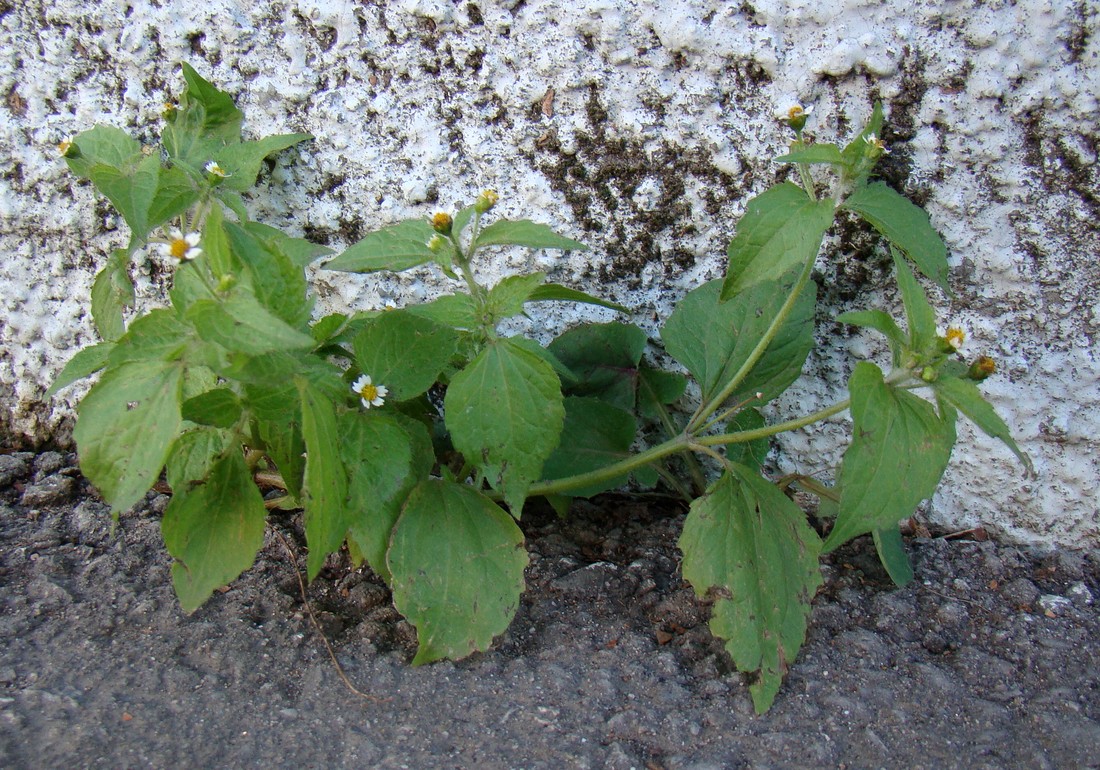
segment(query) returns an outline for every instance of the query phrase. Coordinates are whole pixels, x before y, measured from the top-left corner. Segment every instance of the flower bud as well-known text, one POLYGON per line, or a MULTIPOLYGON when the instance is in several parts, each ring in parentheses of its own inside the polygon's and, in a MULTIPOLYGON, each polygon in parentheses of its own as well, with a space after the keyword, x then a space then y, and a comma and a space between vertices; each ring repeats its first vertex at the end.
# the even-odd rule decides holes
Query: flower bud
POLYGON ((211 160, 204 166, 204 170, 207 174, 207 181, 212 185, 220 184, 226 177, 231 176, 215 161, 211 160))
POLYGON ((431 239, 427 242, 427 246, 432 252, 437 254, 442 252, 446 248, 447 242, 445 238, 438 234, 434 234, 431 239))
POLYGON ((793 105, 787 112, 787 117, 781 120, 797 133, 800 133, 804 128, 808 118, 813 111, 813 107, 808 108, 804 108, 800 105, 793 105))
POLYGON ((975 381, 983 381, 996 372, 996 363, 994 359, 988 356, 980 356, 971 364, 967 373, 968 378, 975 381))
POLYGON ((478 197, 475 202, 474 207, 477 212, 483 214, 487 212, 493 208, 499 200, 499 196, 494 190, 484 190, 478 197))
POLYGON ((179 111, 178 105, 173 102, 166 102, 163 107, 161 114, 166 121, 170 123, 174 121, 179 111))
POLYGON ((452 230, 453 220, 450 214, 444 213, 436 213, 430 220, 431 225, 436 232, 444 236, 449 236, 452 230))
POLYGON ((926 366, 921 370, 920 377, 922 380, 929 383, 933 382, 938 378, 938 374, 935 368, 931 366, 926 366))
POLYGON ((874 134, 872 132, 863 138, 867 146, 864 149, 864 156, 871 160, 876 160, 885 154, 890 154, 891 151, 887 148, 884 142, 874 134))
POLYGON ((67 137, 57 145, 57 149, 60 155, 65 158, 78 158, 81 154, 79 149, 74 142, 72 137, 67 137))

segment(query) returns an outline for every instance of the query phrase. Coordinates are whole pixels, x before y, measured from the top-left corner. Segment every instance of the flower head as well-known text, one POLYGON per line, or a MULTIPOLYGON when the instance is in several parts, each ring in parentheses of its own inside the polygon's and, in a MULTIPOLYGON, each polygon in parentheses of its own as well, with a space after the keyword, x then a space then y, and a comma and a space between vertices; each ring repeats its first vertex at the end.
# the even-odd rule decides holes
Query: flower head
POLYGON ((169 238, 167 242, 159 244, 160 251, 165 256, 174 258, 182 262, 191 260, 197 257, 202 253, 202 249, 198 247, 201 237, 199 233, 195 232, 184 234, 179 229, 173 229, 169 234, 169 238))
POLYGON ((216 161, 212 160, 204 165, 204 169, 210 176, 222 179, 230 176, 216 161))
POLYGON ((446 236, 451 234, 453 224, 453 220, 450 214, 444 213, 436 213, 430 220, 431 225, 436 232, 442 235, 446 236))
POLYGON ((962 347, 966 338, 966 333, 962 328, 955 326, 947 328, 947 331, 940 336, 944 348, 944 352, 951 353, 959 351, 962 347))
POLYGON ((485 213, 494 207, 499 200, 499 195, 494 190, 486 189, 479 195, 474 204, 475 210, 481 213, 485 213))
POLYGON ((62 140, 57 146, 57 150, 62 157, 66 157, 75 156, 77 153, 77 149, 74 143, 72 135, 62 140))
POLYGON ((175 119, 179 108, 178 104, 174 102, 169 101, 164 103, 162 111, 162 115, 166 120, 170 122, 175 119))
POLYGON ((791 127, 796 133, 801 131, 804 128, 808 118, 813 113, 813 107, 805 108, 798 103, 787 110, 786 117, 780 120, 791 127))
POLYGON ((436 233, 431 238, 427 243, 427 247, 434 253, 441 253, 446 247, 446 241, 444 237, 436 233))
POLYGON ((890 151, 882 140, 873 133, 870 133, 863 138, 867 146, 865 153, 868 157, 877 158, 884 154, 890 154, 890 151))
POLYGON ((994 359, 988 356, 980 356, 971 364, 967 373, 968 378, 975 381, 981 381, 986 379, 996 372, 996 363, 994 359))
POLYGON ((371 376, 367 375, 362 375, 351 386, 352 391, 358 395, 364 408, 379 407, 384 404, 384 399, 388 394, 388 390, 385 386, 373 384, 371 376))

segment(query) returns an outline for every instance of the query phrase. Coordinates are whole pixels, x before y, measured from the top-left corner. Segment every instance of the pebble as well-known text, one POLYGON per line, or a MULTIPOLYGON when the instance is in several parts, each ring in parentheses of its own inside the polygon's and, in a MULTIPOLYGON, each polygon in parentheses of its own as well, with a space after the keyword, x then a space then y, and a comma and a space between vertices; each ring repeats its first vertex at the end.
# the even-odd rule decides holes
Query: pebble
POLYGON ((29 472, 29 461, 34 456, 29 453, 0 454, 0 488, 4 488, 11 485, 15 481, 25 477, 29 472))
POLYGON ((1039 599, 1040 591, 1031 581, 1025 578, 1019 578, 1006 584, 1001 592, 1004 599, 1015 608, 1029 608, 1039 599))
POLYGON ((1037 604, 1040 609, 1049 616, 1058 616, 1063 615, 1073 607, 1073 603, 1065 597, 1052 594, 1044 594, 1038 600, 1037 604))
POLYGON ((55 473, 63 468, 66 464, 64 455, 55 451, 47 451, 37 456, 33 462, 33 466, 37 477, 40 478, 48 476, 55 473))
POLYGON ((58 474, 46 477, 39 482, 26 487, 21 498, 21 503, 30 508, 34 508, 60 504, 66 501, 72 496, 75 484, 72 478, 58 474))
POLYGON ((1091 606, 1094 601, 1094 597, 1092 593, 1083 582, 1077 582, 1070 586, 1066 592, 1066 596, 1077 605, 1080 607, 1091 606))

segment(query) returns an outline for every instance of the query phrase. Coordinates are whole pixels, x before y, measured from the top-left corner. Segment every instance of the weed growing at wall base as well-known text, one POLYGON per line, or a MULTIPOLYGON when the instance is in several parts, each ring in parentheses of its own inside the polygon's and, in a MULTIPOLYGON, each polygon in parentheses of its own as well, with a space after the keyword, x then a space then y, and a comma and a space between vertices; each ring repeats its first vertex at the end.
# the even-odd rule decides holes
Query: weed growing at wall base
POLYGON ((109 254, 91 289, 91 312, 102 341, 76 354, 50 392, 98 372, 98 380, 80 403, 75 431, 83 471, 118 514, 136 504, 163 474, 173 493, 161 523, 179 601, 188 612, 250 567, 263 540, 267 510, 273 506, 303 510, 311 580, 331 553, 343 548, 389 583, 396 607, 418 630, 417 664, 484 651, 509 624, 518 605, 527 557, 518 521, 528 498, 543 496, 566 516, 569 500, 624 486, 665 487, 691 502, 682 537, 683 575, 712 605, 710 626, 739 668, 753 676, 751 691, 758 712, 768 709, 803 641, 812 598, 821 581, 819 557, 850 539, 870 532, 890 575, 901 585, 913 577, 896 526, 936 489, 951 454, 959 411, 1028 462, 977 386, 996 369, 992 358, 961 359, 962 331, 940 332, 919 275, 947 290, 946 249, 923 211, 870 174, 883 153, 881 108, 846 146, 806 143, 803 131, 810 110, 792 110, 787 121, 796 136, 780 163, 793 164, 799 183, 782 182, 750 201, 729 247, 727 275, 688 292, 661 327, 661 343, 680 368, 667 372, 650 363, 648 338, 620 305, 547 280, 543 273, 507 276, 491 287, 478 281, 475 265, 485 249, 583 250, 587 247, 535 222, 493 217, 498 194, 486 190, 467 208, 387 225, 338 254, 250 219, 244 196, 267 156, 313 138, 302 133, 242 140, 242 114, 231 99, 184 64, 185 91, 165 112, 160 147, 144 147, 121 130, 98 125, 58 147, 70 169, 108 198, 131 228, 129 246, 109 254), (811 414, 769 425, 761 409, 795 382, 813 345, 816 285, 809 279, 824 236, 839 211, 853 212, 888 242, 905 311, 903 323, 881 310, 850 311, 837 320, 881 333, 893 353, 888 372, 868 360, 855 364, 847 399, 811 414), (455 293, 400 309, 316 317, 304 269, 319 259, 323 270, 368 273, 431 265, 453 281, 455 293), (848 411, 853 435, 831 487, 807 476, 770 481, 761 470, 769 439, 848 411), (614 309, 624 320, 569 328, 548 345, 502 333, 502 323, 537 302, 580 302, 614 309), (136 312, 130 262, 143 249, 175 266, 166 306, 136 312), (832 521, 823 539, 786 492, 793 485, 816 497, 832 521), (265 501, 256 479, 286 492, 265 501), (689 379, 701 398, 685 399, 689 379))

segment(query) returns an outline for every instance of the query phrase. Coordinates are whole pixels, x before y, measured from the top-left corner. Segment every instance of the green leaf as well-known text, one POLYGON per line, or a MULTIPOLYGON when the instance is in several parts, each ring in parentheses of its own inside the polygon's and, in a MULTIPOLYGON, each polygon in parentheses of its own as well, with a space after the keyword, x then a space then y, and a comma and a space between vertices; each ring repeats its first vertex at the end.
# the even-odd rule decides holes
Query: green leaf
POLYGON ((897 526, 881 529, 872 532, 877 552, 881 562, 897 587, 904 587, 914 579, 914 573, 904 546, 901 534, 897 526))
POLYGON ((341 438, 332 402, 300 377, 297 383, 301 399, 302 419, 302 434, 306 448, 306 462, 302 495, 305 512, 305 524, 308 547, 307 568, 308 579, 313 580, 319 573, 328 555, 340 549, 350 528, 355 522, 355 511, 347 505, 348 480, 339 453, 341 438))
POLYGON ((214 158, 227 175, 221 182, 219 186, 243 192, 252 187, 255 183, 263 160, 270 155, 293 146, 301 142, 313 139, 313 135, 306 133, 269 136, 256 141, 248 141, 229 144, 215 153, 214 158))
POLYGON ((278 229, 258 222, 245 222, 240 226, 251 235, 258 239, 269 251, 278 251, 290 258, 291 262, 298 268, 304 268, 320 257, 333 253, 333 250, 325 246, 313 243, 307 240, 290 236, 278 229))
POLYGON ((548 349, 575 374, 579 382, 569 386, 568 390, 571 395, 590 395, 598 397, 631 413, 635 408, 638 366, 648 340, 644 331, 633 325, 618 323, 585 324, 565 332, 550 343, 548 349))
POLYGON ((558 376, 563 385, 573 385, 579 382, 575 374, 548 349, 539 344, 537 340, 519 336, 509 338, 510 342, 540 357, 550 365, 558 376))
POLYGON ((188 325, 181 320, 173 310, 165 308, 158 308, 136 319, 109 353, 109 362, 111 366, 117 366, 127 362, 160 360, 167 361, 179 359, 184 352, 193 333, 188 325))
POLYGON ((257 429, 269 457, 275 464, 286 486, 288 495, 297 500, 301 499, 302 486, 304 479, 306 448, 301 433, 301 410, 295 397, 297 392, 287 396, 292 405, 278 420, 259 419, 257 429))
POLYGON ((182 367, 176 363, 149 361, 128 363, 107 370, 83 399, 77 409, 78 417, 73 436, 78 446, 81 470, 117 514, 127 510, 140 500, 157 479, 181 425, 179 400, 182 381, 182 367))
MULTIPOLYGON (((749 441, 726 445, 726 457, 731 462, 758 469, 765 463, 770 446, 768 438, 762 438, 749 441)), ((761 429, 766 425, 766 421, 761 413, 757 409, 747 408, 739 411, 727 424, 724 432, 728 433, 750 431, 761 429)))
POLYGON ((183 213, 199 200, 199 191, 194 182, 185 172, 175 166, 167 169, 161 168, 157 184, 156 192, 149 206, 147 217, 147 227, 152 229, 183 213))
POLYGON ((639 414, 649 419, 659 419, 664 405, 672 404, 684 395, 687 384, 687 378, 681 374, 652 368, 641 362, 638 373, 637 406, 639 414))
POLYGON ((227 388, 215 388, 182 402, 181 413, 183 419, 194 423, 227 429, 233 427, 241 419, 243 407, 236 394, 227 388))
POLYGON ((947 376, 942 371, 940 376, 932 385, 937 396, 953 406, 965 415, 990 437, 1001 440, 1016 456, 1030 473, 1034 473, 1030 456, 1023 452, 1013 438, 1009 427, 982 395, 976 383, 970 380, 947 376))
POLYGON ((216 462, 206 483, 194 487, 176 489, 162 519, 162 532, 168 551, 177 560, 172 568, 173 584, 184 612, 192 613, 218 588, 234 580, 254 562, 256 554, 263 543, 266 514, 263 500, 239 451, 231 451, 216 462))
POLYGON ((887 337, 894 356, 895 364, 900 360, 901 352, 910 347, 910 341, 891 316, 880 310, 866 310, 864 311, 850 311, 837 316, 836 322, 875 330, 887 337))
POLYGON ((180 100, 180 112, 184 112, 193 107, 201 107, 202 122, 201 127, 201 135, 215 138, 225 144, 239 139, 244 114, 236 107, 232 98, 229 94, 218 89, 198 74, 191 66, 185 62, 181 64, 186 85, 185 90, 180 100))
POLYGON ((126 250, 120 249, 112 252, 105 265, 95 278, 91 291, 91 312, 97 331, 104 340, 110 342, 118 340, 124 332, 123 308, 134 306, 134 288, 128 274, 130 257, 126 250))
POLYGON ((185 316, 187 311, 196 301, 205 299, 213 301, 217 298, 213 290, 210 279, 211 274, 204 259, 199 259, 185 262, 177 267, 168 294, 172 305, 177 311, 181 317, 185 316))
POLYGON ((199 484, 208 479, 216 461, 227 453, 232 445, 234 452, 241 451, 232 433, 228 431, 204 426, 198 426, 180 434, 172 446, 166 462, 165 476, 168 484, 174 491, 178 490, 183 491, 186 486, 199 484))
POLYGON ((451 361, 457 349, 458 335, 451 329, 409 312, 395 310, 382 313, 361 331, 354 340, 356 363, 362 373, 371 376, 373 382, 388 387, 389 397, 395 401, 406 401, 426 392, 437 380, 440 374, 451 361))
POLYGON ((938 234, 932 227, 927 213, 882 182, 877 182, 856 189, 843 203, 843 207, 853 211, 870 224, 915 263, 920 272, 941 286, 945 291, 949 291, 947 255, 946 247, 938 234))
POLYGON ((806 146, 802 149, 793 151, 775 159, 775 162, 782 163, 825 164, 840 167, 846 165, 839 149, 835 144, 814 144, 806 146))
POLYGON ((303 268, 294 264, 289 257, 277 250, 270 250, 260 241, 239 225, 225 222, 224 228, 235 259, 247 268, 250 286, 255 297, 267 310, 293 327, 302 328, 309 322, 313 306, 303 268))
POLYGON ((89 177, 98 190, 108 198, 129 225, 135 238, 144 242, 149 230, 149 213, 152 202, 156 198, 161 170, 161 159, 155 155, 150 155, 132 168, 120 169, 111 166, 99 165, 92 166, 89 171, 89 177))
MULTIPOLYGON (((719 296, 722 288, 720 280, 711 281, 690 292, 683 298, 667 321, 661 333, 667 353, 688 369, 701 386, 704 403, 719 393, 746 361, 776 316, 792 289, 794 275, 788 275, 782 282, 770 281, 755 284, 733 300, 722 302, 719 296)), ((764 403, 776 397, 796 380, 813 345, 813 321, 816 298, 816 284, 808 282, 784 323, 764 353, 732 396, 733 402, 754 399, 757 392, 764 394, 758 403, 764 403)))
POLYGON ((532 222, 528 220, 499 220, 480 230, 474 247, 479 248, 487 246, 512 245, 534 248, 588 251, 588 246, 555 233, 546 225, 532 222))
POLYGON ((457 329, 473 329, 479 326, 477 308, 471 296, 467 294, 454 294, 442 296, 428 303, 409 306, 404 311, 429 319, 445 326, 457 329))
POLYGON ((729 265, 721 294, 723 300, 728 299, 763 281, 778 279, 796 267, 801 267, 816 257, 825 233, 833 222, 834 211, 831 199, 811 200, 800 186, 785 182, 770 189, 750 201, 745 214, 737 225, 736 233, 728 249, 729 265))
POLYGON ((213 300, 198 300, 187 310, 186 317, 195 327, 202 339, 222 345, 229 350, 254 355, 283 350, 308 349, 313 347, 312 337, 293 328, 270 312, 249 293, 238 290, 221 301, 213 300))
POLYGON ((85 348, 77 352, 67 363, 44 394, 44 398, 50 398, 65 387, 98 371, 106 366, 110 353, 115 343, 101 342, 85 348))
POLYGON ((82 178, 90 178, 91 169, 98 165, 122 169, 132 166, 142 158, 141 144, 124 131, 114 127, 99 125, 74 137, 73 142, 77 149, 77 153, 72 152, 64 158, 72 173, 82 178))
POLYGON ((417 665, 445 658, 458 659, 489 648, 494 637, 506 630, 517 609, 524 585, 523 572, 528 562, 521 530, 499 507, 470 487, 440 480, 426 480, 412 491, 394 530, 387 561, 393 578, 393 601, 401 613, 417 628, 419 649, 412 663, 417 665))
POLYGON ((404 221, 371 233, 336 257, 323 265, 324 269, 338 271, 361 273, 384 271, 400 272, 435 260, 437 255, 427 246, 435 233, 428 221, 421 219, 413 219, 404 221))
POLYGON ((499 282, 489 291, 487 299, 487 308, 493 328, 500 321, 523 312, 524 305, 545 279, 545 273, 538 272, 527 275, 517 275, 506 277, 499 282))
POLYGON ((543 463, 557 445, 564 420, 564 408, 559 379, 550 365, 537 355, 506 339, 498 339, 489 344, 466 368, 454 376, 445 397, 445 420, 455 447, 484 474, 494 489, 502 492, 514 516, 520 517, 528 487, 541 476, 543 463))
POLYGON ((229 210, 233 212, 242 223, 248 223, 249 219, 249 214, 241 194, 233 190, 218 187, 214 189, 214 196, 223 203, 229 210))
POLYGON ((534 289, 527 301, 531 302, 542 301, 562 301, 589 304, 607 308, 624 313, 630 313, 629 309, 623 306, 556 283, 546 283, 534 289))
POLYGON ((840 503, 836 523, 825 544, 826 552, 859 535, 896 526, 898 521, 911 515, 918 504, 932 495, 947 465, 956 437, 953 419, 948 415, 938 416, 930 403, 908 392, 886 384, 879 368, 869 362, 859 362, 849 382, 854 439, 844 455, 840 473, 840 503))
MULTIPOLYGON (((543 468, 543 479, 547 481, 562 479, 600 469, 628 458, 637 432, 637 423, 631 414, 596 398, 571 396, 564 399, 565 417, 559 446, 546 461, 543 468)), ((603 483, 569 490, 570 496, 587 497, 622 486, 627 482, 630 474, 626 473, 603 483)))
POLYGON ((768 710, 804 639, 811 601, 822 580, 818 564, 821 541, 805 521, 805 514, 773 485, 748 468, 734 465, 700 498, 693 502, 679 542, 683 555, 683 577, 691 583, 697 596, 714 598, 709 627, 716 636, 726 640, 725 647, 740 671, 759 672, 759 679, 749 687, 758 714, 768 710))
MULTIPOLYGON (((867 147, 867 138, 872 135, 881 138, 884 119, 882 106, 882 102, 875 102, 872 112, 867 124, 857 136, 845 146, 842 155, 845 165, 850 169, 854 170, 860 167, 867 147)), ((860 178, 856 180, 857 184, 862 182, 873 167, 873 163, 864 168, 860 178)))
POLYGON ((374 412, 347 412, 339 417, 340 442, 339 453, 348 474, 348 502, 350 525, 350 537, 373 570, 389 584, 391 578, 385 558, 393 528, 400 515, 402 506, 412 489, 430 473, 435 456, 420 451, 401 422, 391 416, 374 412))
POLYGON ((218 278, 233 274, 239 274, 242 268, 241 262, 233 253, 224 225, 224 215, 220 206, 213 206, 207 218, 203 229, 202 238, 203 255, 214 277, 218 278))
POLYGON ((471 205, 463 208, 454 215, 452 225, 452 233, 456 239, 462 234, 473 217, 476 211, 475 207, 471 205))
POLYGON ((939 352, 939 344, 937 339, 935 311, 931 306, 923 289, 905 261, 893 247, 891 251, 896 270, 896 278, 905 309, 910 336, 909 347, 923 354, 939 352))

